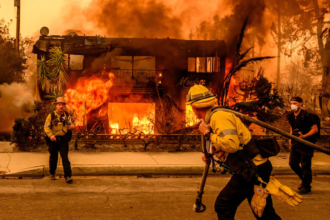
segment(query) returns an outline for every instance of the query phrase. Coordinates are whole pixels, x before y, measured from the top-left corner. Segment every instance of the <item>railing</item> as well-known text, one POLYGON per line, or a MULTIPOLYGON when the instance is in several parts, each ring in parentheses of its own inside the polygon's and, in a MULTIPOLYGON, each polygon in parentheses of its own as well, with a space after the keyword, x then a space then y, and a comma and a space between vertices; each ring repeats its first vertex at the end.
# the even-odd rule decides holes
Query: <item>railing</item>
POLYGON ((201 139, 201 135, 189 134, 184 135, 178 134, 169 134, 165 135, 155 134, 142 134, 144 133, 136 134, 121 134, 123 135, 117 134, 91 134, 93 133, 85 134, 79 134, 81 133, 73 135, 73 139, 77 139, 84 142, 87 141, 118 141, 127 140, 131 141, 138 140, 157 140, 172 141, 185 140, 196 141, 200 141, 201 139))
POLYGON ((117 85, 131 84, 136 85, 145 85, 149 83, 150 82, 155 82, 157 77, 161 74, 161 76, 163 75, 162 71, 153 70, 149 70, 133 69, 135 70, 129 69, 112 69, 111 72, 115 74, 114 83, 117 85))
MULTIPOLYGON (((200 135, 198 134, 142 134, 144 133, 138 134, 105 134, 87 133, 89 134, 85 135, 82 133, 77 133, 73 135, 73 139, 78 139, 82 141, 102 140, 107 141, 116 140, 120 140, 124 138, 128 140, 153 139, 162 138, 160 139, 169 140, 176 140, 184 138, 187 138, 193 140, 200 140, 200 135)), ((258 139, 260 139, 270 137, 276 137, 277 140, 288 140, 288 138, 275 134, 262 134, 260 135, 251 135, 254 137, 258 139)), ((329 142, 330 140, 330 135, 321 135, 321 137, 317 140, 320 141, 325 141, 329 142)))

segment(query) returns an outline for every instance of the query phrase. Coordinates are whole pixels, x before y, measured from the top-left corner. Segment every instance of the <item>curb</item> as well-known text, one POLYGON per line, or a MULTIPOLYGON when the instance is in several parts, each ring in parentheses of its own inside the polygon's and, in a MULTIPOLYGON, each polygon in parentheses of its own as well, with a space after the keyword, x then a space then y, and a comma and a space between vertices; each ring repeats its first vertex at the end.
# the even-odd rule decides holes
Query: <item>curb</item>
MULTIPOLYGON (((76 176, 102 176, 125 175, 190 175, 202 175, 205 166, 178 166, 174 165, 162 166, 142 166, 144 165, 136 166, 127 165, 109 166, 86 166, 80 165, 78 166, 72 166, 72 173, 76 176)), ((47 166, 43 166, 39 167, 35 167, 33 168, 11 173, 3 173, 2 176, 3 178, 8 177, 41 177, 50 175, 48 174, 49 167, 47 166)), ((295 175, 291 168, 287 166, 273 166, 272 175, 295 175)), ((313 175, 330 175, 330 166, 312 166, 313 175)), ((57 175, 64 175, 62 167, 58 167, 57 171, 57 175)), ((209 168, 209 174, 214 175, 221 175, 218 173, 213 173, 209 168)))

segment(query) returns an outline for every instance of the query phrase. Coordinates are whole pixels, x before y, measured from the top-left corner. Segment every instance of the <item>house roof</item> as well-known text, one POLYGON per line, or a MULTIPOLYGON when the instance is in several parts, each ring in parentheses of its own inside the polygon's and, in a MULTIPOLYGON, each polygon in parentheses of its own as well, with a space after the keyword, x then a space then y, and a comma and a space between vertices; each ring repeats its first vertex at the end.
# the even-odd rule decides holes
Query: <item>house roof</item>
POLYGON ((99 55, 102 53, 110 52, 119 56, 162 56, 167 55, 175 56, 183 53, 189 56, 211 56, 226 57, 226 45, 224 41, 220 40, 185 40, 165 38, 166 39, 148 38, 109 38, 97 36, 70 36, 66 35, 62 36, 56 35, 50 36, 40 36, 39 40, 36 42, 33 48, 33 53, 42 53, 49 52, 49 49, 54 46, 61 46, 65 53, 81 55, 99 55))

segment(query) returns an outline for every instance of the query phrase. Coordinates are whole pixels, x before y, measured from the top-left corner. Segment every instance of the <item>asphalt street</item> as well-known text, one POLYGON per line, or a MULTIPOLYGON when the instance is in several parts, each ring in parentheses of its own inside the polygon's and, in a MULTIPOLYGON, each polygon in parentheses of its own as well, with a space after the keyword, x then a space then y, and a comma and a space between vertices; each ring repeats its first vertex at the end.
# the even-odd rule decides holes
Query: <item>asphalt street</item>
MULTIPOLYGON (((192 210, 201 177, 182 177, 178 178, 154 177, 150 178, 131 176, 133 177, 74 177, 74 183, 70 185, 65 183, 63 179, 52 181, 47 178, 39 179, 0 179, 0 219, 37 219, 62 220, 77 219, 81 220, 88 219, 105 219, 109 220, 134 219, 143 219, 180 220, 185 219, 189 220, 200 219, 216 220, 217 218, 213 208, 214 202, 220 190, 229 181, 229 176, 212 177, 207 180, 203 201, 207 208, 204 213, 196 213, 192 210)), ((303 203, 294 208, 288 206, 273 198, 276 211, 283 219, 297 220, 328 219, 330 212, 330 177, 314 177, 313 183, 312 194, 304 196, 303 203)), ((244 201, 237 211, 236 219, 248 220, 255 219, 246 200, 244 201)), ((296 188, 299 183, 298 178, 291 176, 277 176, 278 180, 289 187, 296 188)))

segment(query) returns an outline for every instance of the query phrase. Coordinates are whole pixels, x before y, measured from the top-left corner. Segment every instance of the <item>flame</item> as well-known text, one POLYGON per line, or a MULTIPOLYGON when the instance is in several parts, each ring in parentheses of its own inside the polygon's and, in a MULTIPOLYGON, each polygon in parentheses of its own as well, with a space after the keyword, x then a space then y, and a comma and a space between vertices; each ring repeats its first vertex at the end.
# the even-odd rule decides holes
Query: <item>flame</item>
POLYGON ((155 103, 108 103, 108 115, 110 128, 110 133, 115 134, 126 134, 129 132, 133 132, 137 131, 142 132, 145 134, 154 134, 154 124, 152 123, 155 119, 155 103))
POLYGON ((200 121, 195 114, 192 109, 192 106, 190 105, 186 105, 186 127, 192 126, 199 122, 200 121))
POLYGON ((143 117, 142 119, 138 119, 140 118, 135 114, 133 118, 133 128, 137 130, 141 131, 146 134, 154 134, 154 127, 153 125, 147 117, 143 117))
POLYGON ((118 134, 119 132, 119 124, 118 123, 114 123, 110 122, 110 133, 113 134, 118 134))
POLYGON ((109 89, 113 86, 113 82, 114 74, 109 73, 109 80, 105 82, 101 79, 96 77, 84 78, 80 78, 74 89, 68 89, 64 95, 68 101, 67 104, 68 109, 72 111, 74 110, 77 116, 77 125, 83 125, 84 113, 84 104, 86 101, 86 114, 99 107, 105 102, 108 98, 109 89))

